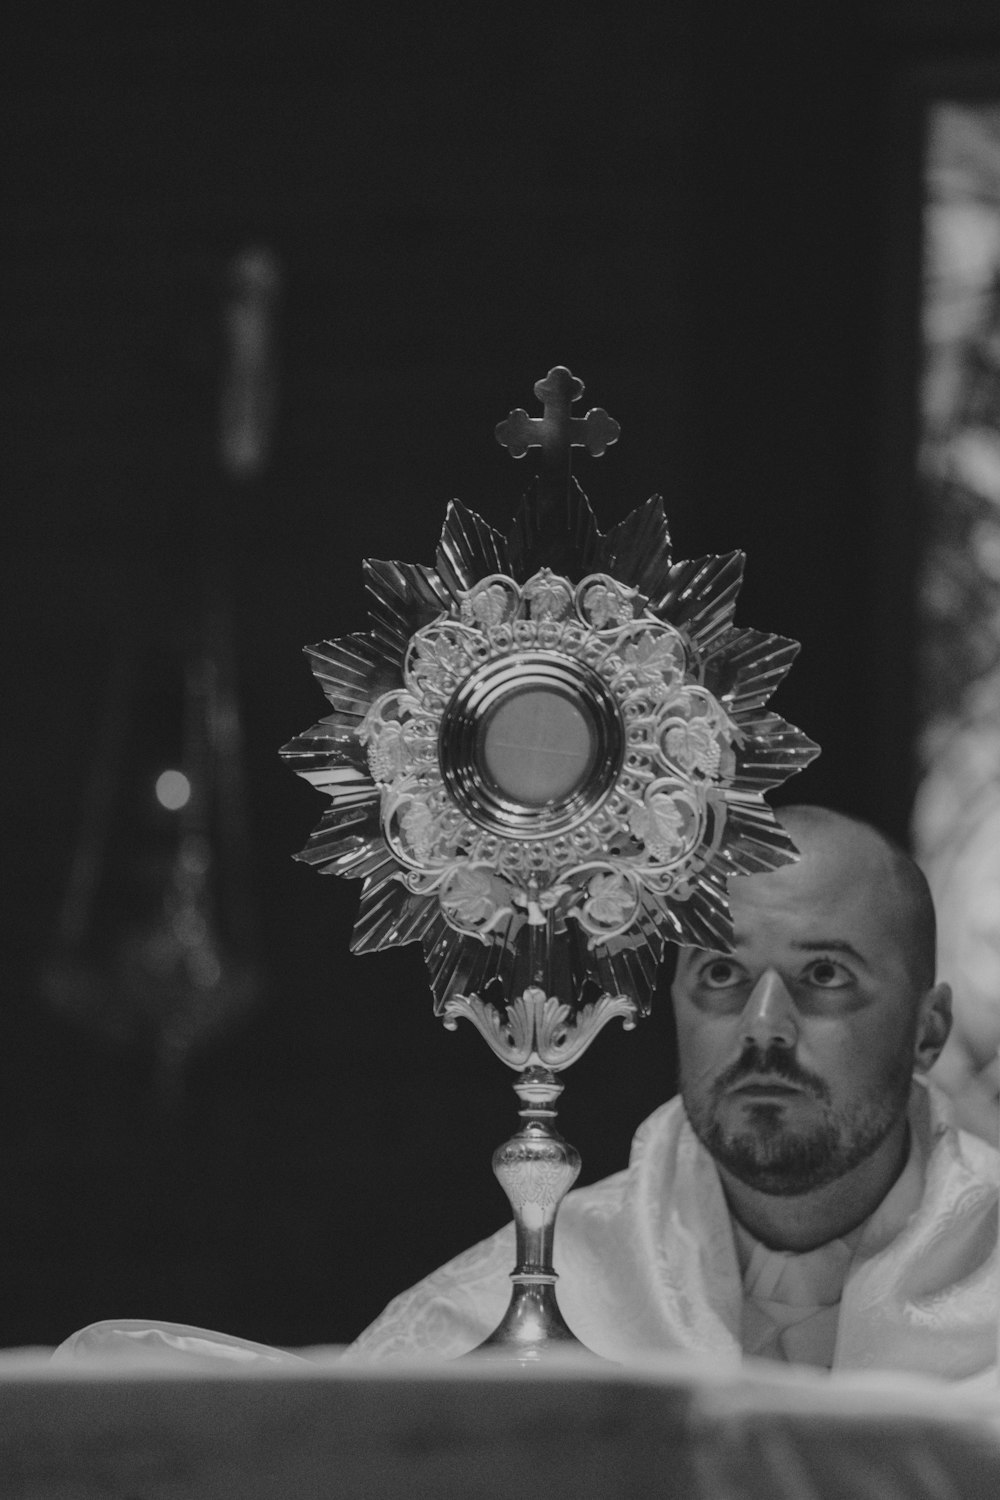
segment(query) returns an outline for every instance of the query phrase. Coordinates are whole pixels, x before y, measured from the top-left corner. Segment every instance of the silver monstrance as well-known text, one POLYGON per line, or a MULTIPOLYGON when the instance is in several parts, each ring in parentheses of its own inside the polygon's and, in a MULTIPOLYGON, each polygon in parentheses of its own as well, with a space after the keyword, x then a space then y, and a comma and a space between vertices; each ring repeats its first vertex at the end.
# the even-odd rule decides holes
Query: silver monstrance
POLYGON ((630 1029, 647 1010, 665 942, 727 949, 732 940, 726 881, 788 863, 796 851, 762 795, 813 760, 819 747, 765 706, 798 652, 797 642, 732 624, 744 559, 741 552, 673 563, 662 502, 655 496, 605 536, 598 531, 588 500, 571 475, 571 448, 584 445, 595 458, 618 439, 619 427, 602 409, 571 417, 583 383, 558 366, 534 387, 544 415, 513 411, 495 433, 515 458, 540 447, 540 471, 507 538, 456 501, 449 505, 434 566, 368 561, 372 630, 306 649, 333 712, 281 750, 294 769, 333 801, 299 857, 324 871, 364 879, 352 950, 361 953, 421 941, 438 1014, 450 1030, 464 1016, 517 1076, 521 1129, 494 1154, 494 1169, 512 1205, 517 1247, 510 1306, 485 1346, 499 1346, 524 1363, 574 1338, 557 1306, 552 1251, 557 1206, 579 1173, 579 1155, 554 1129, 560 1072, 576 1060, 613 1016, 630 1029))

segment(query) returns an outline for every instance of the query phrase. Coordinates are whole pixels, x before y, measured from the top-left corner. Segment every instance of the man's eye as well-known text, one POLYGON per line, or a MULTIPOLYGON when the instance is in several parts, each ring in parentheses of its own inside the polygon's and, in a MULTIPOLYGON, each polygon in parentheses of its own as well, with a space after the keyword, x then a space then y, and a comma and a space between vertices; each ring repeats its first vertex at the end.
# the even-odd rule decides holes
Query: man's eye
POLYGON ((855 977, 844 965, 834 960, 822 958, 812 961, 806 968, 804 976, 808 982, 819 988, 834 989, 845 987, 853 983, 855 977))
POLYGON ((725 988, 738 983, 742 976, 742 972, 738 965, 729 960, 717 959, 705 965, 699 976, 702 983, 709 988, 725 988))

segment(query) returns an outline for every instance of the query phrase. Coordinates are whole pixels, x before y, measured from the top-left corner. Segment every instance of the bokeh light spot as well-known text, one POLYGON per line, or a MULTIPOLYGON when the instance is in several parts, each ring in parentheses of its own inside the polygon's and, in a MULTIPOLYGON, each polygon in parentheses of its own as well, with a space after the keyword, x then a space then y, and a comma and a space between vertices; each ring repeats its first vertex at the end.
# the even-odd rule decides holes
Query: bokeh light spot
POLYGON ((163 807, 171 811, 176 811, 184 807, 190 799, 192 787, 189 780, 183 772, 173 769, 167 769, 156 780, 155 791, 157 799, 163 807))

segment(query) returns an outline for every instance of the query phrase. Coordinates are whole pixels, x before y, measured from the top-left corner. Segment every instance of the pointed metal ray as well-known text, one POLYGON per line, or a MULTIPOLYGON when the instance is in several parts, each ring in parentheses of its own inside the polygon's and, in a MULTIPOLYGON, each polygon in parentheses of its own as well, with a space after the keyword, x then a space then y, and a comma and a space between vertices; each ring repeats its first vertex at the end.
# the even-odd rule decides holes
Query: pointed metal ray
POLYGON ((394 874, 398 867, 387 850, 382 833, 378 802, 365 805, 359 802, 353 805, 336 805, 328 811, 311 835, 306 847, 295 858, 317 866, 321 874, 335 874, 350 878, 366 878, 386 868, 394 874))
POLYGON ((467 940, 455 934, 442 917, 429 931, 424 944, 425 962, 432 991, 435 998, 435 1009, 440 1010, 453 988, 453 976, 461 967, 460 947, 467 940))
POLYGON ((317 848, 322 843, 328 843, 349 828, 357 835, 364 824, 366 835, 379 840, 384 847, 380 816, 380 803, 377 796, 359 797, 332 806, 325 812, 321 821, 311 833, 310 840, 317 848))
POLYGON ((537 982, 537 975, 534 964, 535 959, 534 948, 529 933, 521 929, 511 951, 511 966, 509 972, 510 995, 515 996, 522 994, 525 989, 537 982))
MULTIPOLYGON (((302 772, 303 777, 331 798, 334 811, 351 810, 361 807, 368 808, 377 816, 380 803, 380 794, 366 773, 360 773, 352 768, 335 767, 315 772, 302 772)), ((333 814, 327 813, 326 819, 333 814)))
POLYGON ((812 762, 820 752, 819 746, 794 726, 775 714, 759 711, 751 717, 740 719, 740 727, 746 737, 738 752, 738 769, 733 781, 733 789, 760 791, 779 785, 812 762))
POLYGON ((503 930, 502 941, 496 941, 487 951, 488 963, 483 976, 483 987, 497 981, 508 994, 512 993, 512 980, 515 954, 519 935, 524 925, 524 917, 520 914, 512 914, 503 930))
POLYGON ((425 940, 425 959, 435 1000, 435 1011, 439 1014, 449 995, 475 993, 468 981, 469 976, 475 969, 482 945, 478 939, 457 934, 442 920, 441 925, 436 924, 425 940))
POLYGON ((582 989, 587 977, 585 972, 576 975, 573 968, 572 935, 563 930, 555 940, 550 943, 547 963, 548 975, 548 989, 550 994, 561 997, 582 997, 582 989))
POLYGON ((396 883, 402 872, 402 868, 385 842, 379 816, 379 837, 370 839, 367 851, 359 848, 354 856, 344 855, 346 867, 344 873, 353 878, 363 878, 362 899, 390 882, 396 883))
POLYGON ((555 946, 564 953, 567 972, 567 989, 561 993, 576 996, 581 995, 588 980, 599 985, 595 957, 588 951, 586 934, 577 922, 570 921, 565 924, 564 930, 555 946))
POLYGON ((346 835, 369 847, 384 849, 377 801, 359 801, 357 805, 330 809, 310 836, 306 846, 293 857, 310 865, 323 865, 337 860, 341 844, 346 835))
POLYGON ((380 868, 385 856, 385 847, 381 837, 377 812, 363 808, 334 809, 313 832, 305 847, 295 858, 320 867, 320 872, 336 874, 358 878, 380 868))
POLYGON ((309 659, 312 671, 337 714, 349 720, 360 721, 375 698, 401 683, 401 673, 390 664, 372 635, 359 633, 305 647, 305 653, 309 659))
POLYGON ((509 551, 506 539, 479 516, 457 501, 452 501, 449 505, 436 556, 436 571, 443 587, 456 602, 459 595, 484 578, 497 573, 508 574, 510 567, 509 551))
POLYGON ((443 919, 441 929, 425 939, 425 955, 435 995, 440 991, 443 1000, 449 992, 457 990, 464 994, 481 993, 497 979, 506 986, 506 979, 524 920, 520 914, 514 913, 490 933, 486 942, 473 938, 457 936, 443 919), (453 972, 449 981, 444 944, 462 942, 461 967, 453 972))
MULTIPOLYGON (((772 851, 757 847, 748 841, 745 846, 740 842, 735 842, 731 849, 726 852, 725 863, 731 877, 750 877, 770 873, 779 867, 772 855, 772 851)), ((784 863, 794 863, 793 857, 789 857, 784 863)))
POLYGON ((387 873, 385 867, 385 849, 381 842, 357 836, 345 835, 340 846, 331 846, 333 856, 318 871, 324 875, 335 875, 345 878, 368 880, 374 879, 393 878, 398 874, 398 866, 392 861, 387 873))
POLYGON ((334 803, 325 813, 313 833, 312 838, 328 838, 339 830, 364 822, 370 826, 373 838, 377 836, 384 845, 380 815, 380 800, 378 792, 363 794, 359 791, 357 795, 344 797, 342 801, 334 803))
POLYGON ((497 974, 497 957, 508 933, 511 941, 515 943, 519 924, 508 919, 505 931, 498 931, 490 934, 490 941, 486 944, 478 942, 466 949, 466 967, 462 978, 463 992, 480 994, 497 974))
POLYGON ((734 938, 732 920, 728 904, 725 873, 709 865, 696 877, 692 894, 687 901, 679 904, 676 909, 676 914, 685 935, 682 941, 685 945, 731 952, 734 938))
POLYGON ((345 729, 341 716, 329 716, 283 746, 279 753, 292 769, 309 780, 313 780, 311 773, 327 767, 352 768, 367 775, 367 757, 365 748, 358 739, 353 728, 345 729))
POLYGON ((514 968, 516 954, 523 945, 526 934, 526 919, 524 913, 513 911, 491 935, 494 939, 488 946, 484 946, 476 968, 479 984, 482 989, 498 980, 510 994, 509 984, 514 968))
POLYGON ((626 996, 634 1001, 642 1014, 648 1014, 663 946, 663 936, 658 925, 651 922, 643 923, 640 918, 638 929, 626 940, 618 939, 612 944, 596 948, 591 956, 593 972, 602 993, 626 996))
POLYGON ((295 774, 299 775, 319 792, 324 792, 338 803, 364 801, 378 794, 378 789, 366 769, 356 765, 341 765, 327 756, 317 755, 313 756, 300 756, 293 763, 295 774))
POLYGON ((400 918, 398 944, 403 945, 414 942, 423 942, 439 911, 437 901, 432 897, 424 896, 408 893, 407 906, 400 918))
POLYGON ((743 713, 761 706, 766 703, 788 672, 800 649, 799 642, 773 634, 735 627, 719 639, 705 658, 705 686, 717 697, 724 701, 739 723, 743 713))
POLYGON ((401 882, 390 880, 374 887, 367 881, 362 891, 359 912, 351 937, 351 951, 358 954, 376 952, 389 946, 401 946, 400 926, 407 913, 407 908, 411 894, 401 882))
POLYGON ((641 976, 633 968, 624 954, 607 954, 602 957, 592 959, 592 968, 600 993, 613 996, 621 995, 633 1001, 642 1015, 649 1012, 649 998, 641 976))
POLYGON ((524 582, 542 567, 548 567, 576 583, 599 567, 602 541, 589 501, 574 478, 570 484, 566 505, 557 531, 539 530, 535 485, 527 492, 508 539, 511 575, 517 582, 524 582))
POLYGON ((798 850, 784 826, 779 822, 759 791, 731 789, 727 792, 726 846, 714 856, 723 866, 728 862, 737 873, 755 873, 779 868, 798 859, 798 850))
POLYGON ((622 583, 635 587, 649 599, 659 599, 670 586, 671 563, 671 543, 661 497, 653 496, 642 506, 633 511, 602 540, 603 569, 622 583))
POLYGON ((465 994, 478 993, 483 985, 483 976, 488 969, 489 955, 492 943, 484 944, 475 938, 464 937, 460 941, 456 955, 458 962, 454 968, 451 984, 453 990, 465 994))
POLYGON ((366 904, 371 904, 388 888, 410 894, 400 878, 403 872, 401 867, 383 845, 381 860, 365 880, 362 889, 359 907, 359 911, 363 910, 366 904))
MULTIPOLYGON (((622 950, 611 957, 611 966, 616 975, 616 990, 620 992, 629 989, 644 1011, 648 1010, 649 997, 655 984, 657 966, 657 957, 645 941, 622 950)), ((658 942, 657 948, 663 944, 658 942)))
POLYGON ((658 963, 657 949, 662 948, 662 942, 655 924, 648 919, 648 911, 640 915, 638 925, 639 931, 618 940, 620 947, 620 956, 626 959, 645 984, 652 986, 655 982, 658 963), (644 924, 643 915, 647 918, 644 924))
POLYGON ((433 1008, 435 1015, 441 1016, 444 1003, 449 996, 446 989, 440 995, 434 984, 435 965, 446 939, 449 945, 455 935, 448 925, 438 905, 435 911, 433 920, 425 932, 421 942, 428 981, 434 1001, 433 1008), (445 937, 451 932, 451 940, 445 937))
POLYGON ((668 582, 659 598, 651 600, 651 608, 656 615, 686 632, 698 652, 705 650, 731 627, 736 602, 742 582, 745 555, 741 550, 728 553, 677 562, 670 570, 668 582))
POLYGON ((421 565, 370 559, 365 561, 366 586, 370 596, 370 615, 373 625, 373 639, 388 655, 394 667, 402 664, 410 638, 417 630, 430 623, 448 608, 450 600, 433 569, 421 565))

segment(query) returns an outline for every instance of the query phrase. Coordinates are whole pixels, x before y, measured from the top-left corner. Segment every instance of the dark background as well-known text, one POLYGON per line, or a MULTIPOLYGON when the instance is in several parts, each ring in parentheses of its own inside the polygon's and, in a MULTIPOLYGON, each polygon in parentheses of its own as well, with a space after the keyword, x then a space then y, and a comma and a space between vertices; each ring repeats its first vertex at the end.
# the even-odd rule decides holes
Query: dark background
MULTIPOLYGON (((1000 33, 993 4, 664 4, 657 19, 596 9, 348 8, 305 3, 246 5, 228 22, 153 4, 20 20, 0 55, 7 141, 3 252, 6 322, 4 562, 4 991, 0 1022, 0 1343, 54 1342, 93 1318, 143 1316, 190 1321, 281 1344, 347 1341, 398 1291, 507 1217, 488 1155, 515 1124, 509 1074, 469 1029, 448 1036, 434 1020, 418 949, 349 957, 357 889, 292 864, 323 804, 277 760, 277 748, 324 711, 300 647, 366 626, 362 557, 431 561, 446 501, 455 495, 505 530, 528 477, 494 442, 492 428, 554 362, 567 363, 624 428, 618 448, 576 468, 605 530, 654 490, 663 493, 679 557, 744 545, 751 556, 737 621, 799 638, 804 649, 775 706, 823 745, 823 757, 785 792, 870 817, 904 838, 913 783, 910 583, 921 528, 911 477, 916 351, 920 100, 977 70, 989 86, 1000 33), (207 514, 223 534, 230 569, 248 778, 253 918, 268 977, 258 1008, 193 1055, 171 1100, 163 1099, 149 1052, 54 1011, 40 989, 101 725, 109 666, 126 635, 152 650, 188 605, 207 514), (247 245, 267 246, 282 269, 277 419, 270 464, 252 485, 234 486, 215 460, 226 266, 247 245)), ((631 1037, 609 1029, 568 1076, 562 1124, 593 1178, 623 1165, 633 1127, 674 1087, 669 1002, 663 985, 652 1019, 631 1037)))

